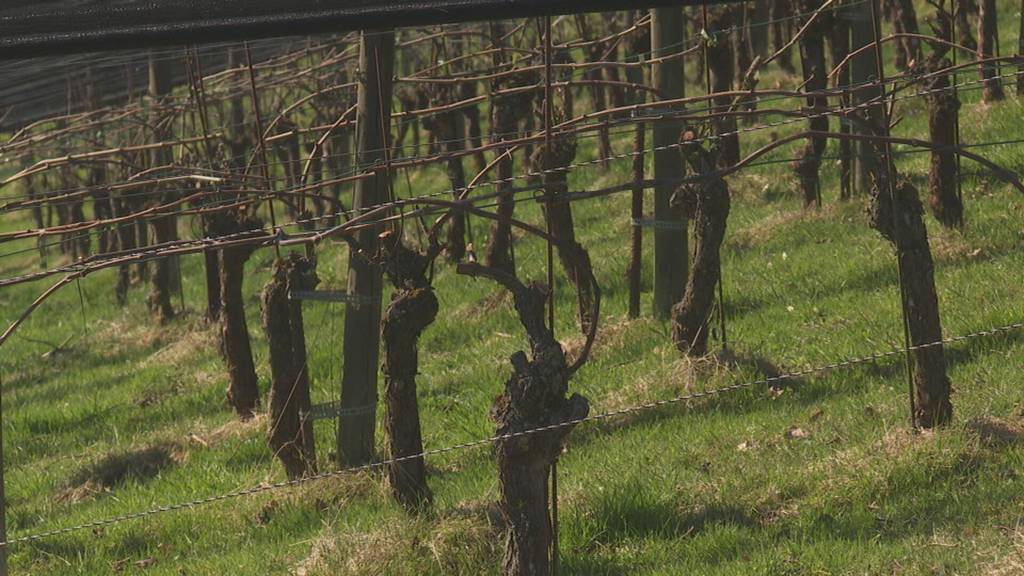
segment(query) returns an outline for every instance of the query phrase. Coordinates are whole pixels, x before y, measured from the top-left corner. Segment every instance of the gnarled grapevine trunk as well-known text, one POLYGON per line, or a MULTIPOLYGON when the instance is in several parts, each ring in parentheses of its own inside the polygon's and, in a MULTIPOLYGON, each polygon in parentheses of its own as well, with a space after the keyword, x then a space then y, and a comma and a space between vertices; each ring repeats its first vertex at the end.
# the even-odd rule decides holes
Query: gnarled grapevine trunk
MULTIPOLYGON (((516 310, 526 331, 530 347, 530 356, 521 351, 511 355, 513 373, 505 385, 505 392, 495 400, 490 415, 497 425, 497 435, 502 436, 586 418, 589 411, 589 401, 577 394, 566 397, 570 372, 562 347, 545 325, 546 291, 537 285, 525 286, 513 276, 474 264, 461 264, 458 272, 469 275, 488 277, 500 283, 513 294, 516 310)), ((549 478, 552 464, 557 458, 573 425, 566 425, 551 430, 499 440, 495 446, 501 496, 501 508, 508 525, 503 573, 507 576, 547 576, 550 572, 550 549, 552 534, 549 511, 549 478)))
MULTIPOLYGON (((416 376, 418 371, 418 342, 421 334, 435 320, 438 310, 438 301, 427 278, 427 272, 434 257, 408 248, 389 233, 382 240, 381 259, 384 271, 396 290, 384 315, 382 330, 384 349, 385 400, 386 410, 384 422, 392 459, 406 458, 421 453, 423 449, 417 394, 416 376)), ((387 470, 392 491, 397 501, 409 511, 419 511, 431 503, 432 495, 426 480, 425 462, 421 456, 390 463, 387 470)))
POLYGON ((693 171, 701 175, 708 175, 699 183, 679 188, 672 201, 682 207, 694 222, 695 255, 692 269, 683 299, 672 308, 672 338, 677 349, 690 356, 701 356, 707 353, 709 325, 715 297, 715 289, 721 274, 720 248, 724 239, 730 206, 730 196, 728 186, 722 178, 714 175, 715 163, 713 156, 698 143, 688 143, 683 148, 683 155, 693 171))
POLYGON ((928 240, 926 227, 922 217, 923 209, 916 189, 906 180, 898 178, 891 193, 884 181, 873 188, 870 215, 871 226, 895 246, 900 265, 901 279, 904 286, 903 305, 906 311, 912 346, 929 345, 912 351, 911 356, 914 375, 915 401, 914 421, 923 428, 930 428, 948 423, 952 419, 951 384, 946 371, 943 345, 930 345, 942 340, 942 330, 934 277, 934 266, 928 240))
MULTIPOLYGON (((220 282, 222 315, 221 332, 221 345, 229 376, 229 385, 227 391, 227 401, 242 419, 251 418, 259 404, 259 388, 253 360, 245 313, 243 289, 245 263, 252 254, 253 249, 250 244, 223 248, 220 252, 220 282)), ((228 214, 221 216, 227 219, 222 228, 233 233, 259 229, 262 223, 238 214, 228 214)))
POLYGON ((303 256, 293 253, 275 261, 273 278, 264 289, 262 295, 263 310, 262 323, 268 339, 270 364, 272 377, 269 395, 269 424, 268 443, 275 456, 281 461, 290 480, 316 474, 316 456, 312 422, 302 416, 311 409, 310 386, 301 302, 289 298, 289 292, 313 290, 319 282, 315 270, 315 263, 303 256))
MULTIPOLYGON (((935 146, 932 150, 928 185, 929 189, 928 203, 934 216, 946 227, 954 227, 961 224, 963 217, 963 206, 957 192, 957 181, 959 174, 956 154, 951 150, 956 144, 956 129, 958 118, 960 103, 955 94, 948 89, 950 84, 948 74, 931 77, 927 85, 927 98, 928 106, 930 139, 935 146)), ((930 64, 929 70, 933 72, 951 66, 946 58, 930 64)))
MULTIPOLYGON (((823 110, 827 108, 827 98, 821 94, 827 87, 827 70, 825 62, 824 32, 831 23, 824 20, 831 14, 824 14, 803 31, 799 43, 805 91, 810 93, 805 102, 810 110, 823 110)), ((813 136, 808 138, 793 167, 800 180, 804 207, 808 207, 821 204, 819 174, 822 156, 827 144, 825 137, 813 136)), ((808 120, 809 129, 813 131, 827 132, 829 125, 828 117, 818 112, 808 120)), ((802 0, 799 4, 802 11, 809 14, 821 8, 822 0, 802 0)))

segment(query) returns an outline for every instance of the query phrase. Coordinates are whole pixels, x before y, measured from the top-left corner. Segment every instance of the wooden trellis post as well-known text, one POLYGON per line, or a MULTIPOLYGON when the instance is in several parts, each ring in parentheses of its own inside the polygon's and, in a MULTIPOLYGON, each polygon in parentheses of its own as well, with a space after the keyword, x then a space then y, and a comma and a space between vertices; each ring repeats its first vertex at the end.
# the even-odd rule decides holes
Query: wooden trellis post
MULTIPOLYGON (((337 453, 339 465, 343 467, 363 465, 373 458, 380 340, 382 272, 365 257, 354 253, 349 256, 348 293, 362 298, 346 305, 343 372, 337 434, 337 453)), ((377 166, 375 176, 356 181, 353 204, 355 211, 387 201, 389 192, 389 171, 380 167, 387 162, 388 138, 392 108, 392 85, 395 38, 393 30, 362 33, 361 39, 358 84, 357 119, 357 166, 362 172, 377 166)), ((369 227, 357 233, 358 244, 370 256, 376 249, 379 231, 369 227)))
MULTIPOLYGON (((654 217, 657 224, 654 228, 654 316, 660 319, 669 319, 672 306, 682 298, 688 274, 688 243, 686 231, 687 220, 679 210, 670 206, 670 200, 675 188, 674 182, 683 177, 683 168, 679 152, 673 145, 677 143, 681 132, 681 122, 673 120, 660 120, 655 124, 653 134, 654 178, 660 183, 655 186, 654 217)), ((678 7, 652 9, 651 36, 652 54, 656 59, 684 49, 685 33, 682 9, 678 7)), ((684 94, 683 59, 679 57, 666 60, 657 60, 652 69, 653 82, 661 99, 683 98, 684 94)))

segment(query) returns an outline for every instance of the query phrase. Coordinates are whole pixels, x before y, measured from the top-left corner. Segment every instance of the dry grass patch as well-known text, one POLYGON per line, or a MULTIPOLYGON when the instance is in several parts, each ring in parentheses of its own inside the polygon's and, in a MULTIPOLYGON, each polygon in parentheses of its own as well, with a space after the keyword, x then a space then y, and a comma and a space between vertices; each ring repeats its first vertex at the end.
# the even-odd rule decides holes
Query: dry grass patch
POLYGON ((140 367, 144 368, 154 366, 174 366, 181 367, 186 365, 189 359, 206 351, 216 351, 218 344, 218 338, 213 330, 204 329, 189 331, 160 348, 141 362, 140 367))
POLYGON ((201 429, 188 434, 189 443, 207 447, 219 445, 230 440, 265 433, 267 429, 268 414, 261 412, 246 420, 234 419, 212 430, 205 430, 201 429))
POLYGON ((464 573, 464 565, 478 565, 482 557, 488 565, 500 557, 504 544, 502 533, 504 524, 495 502, 480 500, 461 504, 453 510, 442 512, 432 520, 398 517, 382 520, 382 525, 372 531, 359 533, 327 531, 315 540, 308 556, 298 563, 292 573, 296 576, 338 575, 421 574, 430 569, 443 574, 464 573))

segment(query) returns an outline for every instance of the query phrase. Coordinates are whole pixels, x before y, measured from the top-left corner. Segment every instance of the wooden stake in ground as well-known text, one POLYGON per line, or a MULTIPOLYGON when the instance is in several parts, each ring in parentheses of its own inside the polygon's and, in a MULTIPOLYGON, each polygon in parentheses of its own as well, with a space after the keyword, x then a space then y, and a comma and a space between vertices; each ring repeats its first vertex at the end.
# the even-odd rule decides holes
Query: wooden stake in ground
POLYGON ((291 292, 313 290, 319 282, 315 270, 315 262, 294 252, 275 261, 273 277, 263 290, 262 297, 263 306, 262 323, 267 336, 272 377, 269 398, 269 421, 268 443, 275 456, 281 461, 290 480, 317 474, 313 422, 303 417, 311 408, 310 387, 301 301, 289 298, 291 292))
MULTIPOLYGON (((382 275, 363 255, 350 253, 349 264, 348 293, 360 299, 346 306, 343 375, 341 389, 341 415, 338 420, 337 441, 338 464, 344 468, 368 463, 373 457, 376 413, 381 311, 382 275)), ((357 166, 362 169, 385 163, 392 108, 392 89, 394 45, 394 30, 388 31, 364 32, 361 37, 357 113, 357 166)), ((359 179, 355 186, 353 207, 356 211, 388 200, 391 177, 388 170, 379 170, 373 178, 359 179)), ((369 255, 376 251, 378 230, 367 228, 357 233, 357 242, 369 255)))
MULTIPOLYGON (((671 198, 676 186, 672 181, 680 179, 684 173, 678 150, 673 147, 678 141, 682 125, 677 120, 659 120, 654 125, 653 137, 654 159, 654 178, 661 182, 655 187, 654 202, 654 281, 653 310, 655 318, 669 319, 673 305, 682 298, 688 275, 688 260, 687 221, 678 209, 671 207, 671 198)), ((679 51, 679 47, 686 45, 682 10, 678 7, 652 9, 651 38, 651 50, 654 57, 662 57, 679 51)), ((677 58, 656 61, 652 68, 653 82, 661 98, 675 99, 684 97, 684 72, 682 59, 677 58)))
MULTIPOLYGON (((177 257, 156 258, 152 280, 152 288, 147 300, 151 312, 159 323, 163 323, 173 319, 175 314, 171 301, 173 278, 177 271, 177 257)), ((151 54, 149 65, 149 95, 154 112, 151 116, 151 124, 154 129, 153 137, 155 141, 165 141, 170 139, 167 121, 159 111, 161 99, 171 91, 171 72, 168 61, 162 60, 151 54)), ((177 240, 177 220, 175 216, 167 215, 154 218, 152 222, 155 244, 161 244, 177 240)), ((151 166, 166 166, 173 162, 170 148, 163 147, 152 150, 151 166)), ((157 204, 164 204, 173 201, 173 192, 166 191, 158 196, 157 204)))
POLYGON ((716 168, 716 159, 698 143, 693 141, 695 136, 689 132, 685 137, 690 143, 684 145, 682 150, 684 158, 696 174, 707 175, 697 184, 685 185, 676 192, 673 200, 694 223, 695 250, 693 267, 683 299, 672 308, 672 333, 673 343, 681 352, 690 356, 698 357, 706 354, 711 315, 714 306, 716 289, 721 273, 720 249, 724 238, 730 207, 730 196, 728 186, 721 177, 713 175, 716 168))
MULTIPOLYGON (((378 261, 396 290, 385 313, 382 328, 384 351, 385 399, 386 409, 384 422, 390 449, 390 459, 403 458, 422 453, 423 446, 417 395, 416 377, 418 372, 418 342, 421 334, 435 320, 439 306, 437 298, 427 278, 428 271, 440 250, 433 246, 426 254, 407 248, 396 234, 388 232, 382 235, 378 261)), ((408 510, 419 511, 431 503, 432 495, 426 481, 425 461, 420 457, 390 463, 388 475, 394 497, 408 510)))
MULTIPOLYGON (((562 347, 545 324, 546 288, 538 285, 527 286, 511 275, 473 263, 459 264, 459 274, 492 279, 512 293, 519 318, 526 331, 531 353, 517 352, 511 357, 513 373, 505 385, 505 392, 496 399, 490 416, 496 423, 498 436, 585 418, 589 411, 589 401, 577 394, 566 397, 570 372, 562 347)), ((549 513, 549 477, 552 464, 561 452, 566 438, 573 427, 568 425, 553 430, 502 440, 496 443, 495 452, 499 473, 502 512, 508 524, 503 572, 507 576, 547 576, 550 572, 550 552, 552 529, 549 513)))

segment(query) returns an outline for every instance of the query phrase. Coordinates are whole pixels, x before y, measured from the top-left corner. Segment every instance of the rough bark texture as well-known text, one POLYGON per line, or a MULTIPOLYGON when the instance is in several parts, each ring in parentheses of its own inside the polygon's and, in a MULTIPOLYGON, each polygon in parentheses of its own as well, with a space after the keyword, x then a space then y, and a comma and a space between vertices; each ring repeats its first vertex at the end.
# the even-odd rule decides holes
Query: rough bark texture
MULTIPOLYGON (((391 458, 404 458, 423 452, 423 446, 417 396, 418 342, 421 334, 435 320, 439 307, 438 300, 427 278, 427 272, 434 257, 408 248, 399 240, 388 235, 382 243, 380 260, 386 275, 396 289, 385 313, 382 328, 384 351, 385 400, 386 410, 384 422, 389 444, 391 458)), ((397 501, 409 511, 419 511, 431 503, 432 495, 426 480, 425 459, 418 457, 391 463, 387 470, 392 491, 397 501)))
MULTIPOLYGON (((893 193, 883 182, 872 190, 870 213, 871 226, 896 247, 905 291, 903 297, 912 345, 917 346, 941 341, 943 336, 934 278, 934 266, 922 213, 923 209, 916 190, 907 180, 897 179, 893 193), (895 216, 893 201, 895 195, 895 216)), ((951 384, 947 375, 943 345, 937 345, 912 351, 911 356, 914 375, 915 399, 915 422, 921 427, 930 428, 948 423, 952 419, 951 384)))
MULTIPOLYGON (((721 177, 711 175, 698 183, 680 188, 673 199, 693 219, 695 248, 693 267, 682 301, 674 306, 672 312, 672 338, 677 349, 690 356, 702 356, 706 354, 710 320, 715 298, 715 290, 721 274, 720 248, 724 239, 730 206, 730 196, 727 184, 721 177)), ((683 146, 683 154, 691 169, 698 174, 709 174, 715 171, 714 157, 696 142, 683 146)))
MULTIPOLYGON (((715 37, 708 41, 706 49, 707 64, 711 74, 710 92, 714 94, 731 91, 734 72, 734 60, 731 41, 725 32, 718 32, 715 37)), ((721 136, 718 145, 720 149, 718 160, 721 167, 730 166, 738 162, 740 158, 740 149, 736 118, 734 115, 725 114, 732 104, 732 97, 724 95, 713 98, 714 107, 713 111, 721 115, 713 119, 712 123, 715 134, 721 136)), ((720 31, 728 30, 733 26, 735 7, 728 6, 709 11, 708 25, 711 30, 720 31)))
MULTIPOLYGON (((229 376, 229 383, 227 391, 227 401, 242 419, 251 418, 259 403, 258 380, 255 371, 245 313, 243 289, 245 263, 253 251, 252 247, 245 245, 221 249, 219 262, 222 320, 221 326, 222 334, 221 345, 229 376)), ((224 214, 225 221, 222 229, 240 232, 261 228, 261 223, 242 215, 224 214)))
MULTIPOLYGON (((950 84, 948 75, 940 75, 932 78, 927 84, 930 140, 937 147, 931 150, 931 161, 928 184, 929 188, 928 203, 934 216, 946 227, 954 227, 961 224, 963 216, 963 207, 957 192, 957 181, 959 174, 956 155, 952 148, 956 143, 956 133, 960 104, 955 94, 947 89, 950 84)), ((929 70, 933 72, 951 66, 948 60, 942 59, 929 64, 929 70)))
POLYGON ((272 378, 268 401, 269 405, 269 422, 268 443, 273 453, 282 462, 289 480, 316 474, 317 470, 314 438, 312 421, 306 420, 302 415, 311 409, 310 386, 301 302, 289 299, 289 292, 313 290, 319 282, 315 270, 315 262, 295 253, 275 260, 273 277, 262 292, 263 313, 262 322, 268 340, 270 365, 272 378))
MULTIPOLYGON (((997 12, 995 0, 979 0, 978 45, 978 57, 982 59, 994 57, 996 51, 997 33, 997 12)), ((1002 81, 998 76, 998 67, 994 64, 981 64, 980 69, 980 76, 984 83, 983 100, 987 102, 1002 101, 1005 97, 1002 85, 1002 81)))
POLYGON ((591 264, 588 253, 576 240, 571 202, 564 198, 568 191, 568 171, 562 169, 572 163, 576 153, 576 142, 572 135, 558 135, 551 139, 552 151, 549 158, 546 152, 546 146, 542 144, 536 148, 532 162, 535 171, 541 173, 545 194, 551 198, 544 203, 544 213, 550 227, 551 234, 560 241, 557 250, 560 261, 568 277, 578 291, 578 319, 583 333, 587 333, 592 322, 591 313, 594 297, 588 279, 591 274, 591 264))
MULTIPOLYGON (((827 73, 824 44, 824 32, 831 24, 829 14, 824 14, 804 31, 799 40, 805 91, 811 93, 822 93, 827 87, 827 73)), ((826 148, 826 138, 820 137, 809 137, 793 166, 800 181, 804 206, 808 207, 821 204, 819 172, 821 164, 821 157, 826 148)), ((828 117, 819 113, 808 120, 809 129, 813 131, 827 132, 829 127, 828 117)), ((823 110, 827 108, 827 97, 820 95, 809 95, 806 100, 807 107, 812 110, 823 110)), ((799 7, 803 13, 812 13, 820 8, 822 0, 800 0, 799 7)))
MULTIPOLYGON (((464 264, 459 267, 460 274, 491 277, 513 293, 516 310, 529 340, 530 354, 516 352, 511 358, 513 373, 505 385, 505 392, 495 400, 490 415, 497 425, 496 433, 500 436, 577 420, 589 413, 589 402, 578 393, 566 398, 570 373, 562 347, 545 325, 546 288, 537 285, 525 286, 512 276, 473 264, 464 264)), ((553 430, 525 435, 498 441, 495 446, 501 496, 501 508, 508 525, 503 573, 507 576, 546 576, 550 574, 550 548, 552 535, 549 511, 549 479, 551 466, 563 449, 564 441, 574 426, 567 425, 553 430)))

